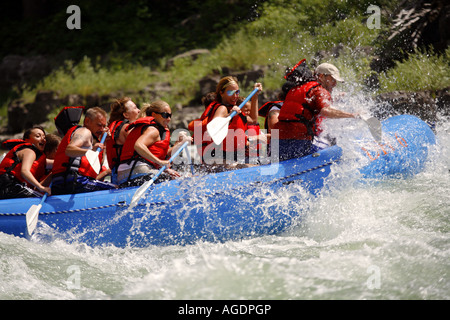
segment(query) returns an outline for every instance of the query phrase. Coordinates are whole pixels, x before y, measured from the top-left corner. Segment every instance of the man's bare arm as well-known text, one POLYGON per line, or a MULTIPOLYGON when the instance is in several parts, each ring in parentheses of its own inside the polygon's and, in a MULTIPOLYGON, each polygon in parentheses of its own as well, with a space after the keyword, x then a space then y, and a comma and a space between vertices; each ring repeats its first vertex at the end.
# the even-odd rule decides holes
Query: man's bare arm
POLYGON ((71 139, 71 141, 68 145, 66 149, 65 154, 70 157, 79 157, 84 156, 87 150, 91 149, 92 145, 92 135, 90 131, 86 128, 81 128, 76 130, 71 139))

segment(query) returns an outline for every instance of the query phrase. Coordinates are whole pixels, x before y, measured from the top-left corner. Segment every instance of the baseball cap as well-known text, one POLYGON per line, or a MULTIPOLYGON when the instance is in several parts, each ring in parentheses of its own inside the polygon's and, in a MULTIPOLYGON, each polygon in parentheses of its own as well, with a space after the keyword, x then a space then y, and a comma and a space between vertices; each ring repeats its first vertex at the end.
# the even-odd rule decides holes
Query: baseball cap
POLYGON ((331 75, 335 80, 340 82, 344 82, 344 81, 340 76, 339 69, 338 71, 337 67, 329 63, 322 63, 316 68, 315 72, 316 74, 320 74, 331 75))

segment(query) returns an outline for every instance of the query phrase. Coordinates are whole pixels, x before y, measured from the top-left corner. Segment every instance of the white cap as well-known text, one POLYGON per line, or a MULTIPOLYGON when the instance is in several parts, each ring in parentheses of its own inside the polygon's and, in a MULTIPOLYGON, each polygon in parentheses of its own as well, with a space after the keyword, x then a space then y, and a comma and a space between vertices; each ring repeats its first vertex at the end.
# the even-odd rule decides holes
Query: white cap
POLYGON ((327 63, 322 63, 324 64, 320 64, 315 70, 316 75, 317 74, 320 74, 331 75, 336 81, 343 82, 345 81, 340 77, 339 69, 338 71, 337 67, 331 64, 327 63))

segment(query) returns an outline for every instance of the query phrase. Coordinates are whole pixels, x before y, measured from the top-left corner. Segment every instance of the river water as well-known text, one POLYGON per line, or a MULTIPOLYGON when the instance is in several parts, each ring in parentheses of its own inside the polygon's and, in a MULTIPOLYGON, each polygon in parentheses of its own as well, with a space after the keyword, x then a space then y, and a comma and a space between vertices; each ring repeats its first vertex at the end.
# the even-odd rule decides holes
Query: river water
MULTIPOLYGON (((298 225, 282 234, 222 243, 203 242, 185 246, 134 248, 99 247, 92 248, 80 243, 69 244, 58 240, 48 243, 30 241, 0 233, 0 299, 278 299, 450 299, 450 155, 449 120, 442 119, 436 124, 437 146, 433 148, 425 170, 416 176, 406 179, 394 179, 368 185, 360 185, 339 181, 314 198, 307 199, 299 207, 304 218, 298 225)), ((347 169, 336 167, 332 173, 334 177, 344 174, 347 169)), ((334 124, 338 132, 344 124, 334 124)), ((289 192, 299 192, 293 187, 289 192)))

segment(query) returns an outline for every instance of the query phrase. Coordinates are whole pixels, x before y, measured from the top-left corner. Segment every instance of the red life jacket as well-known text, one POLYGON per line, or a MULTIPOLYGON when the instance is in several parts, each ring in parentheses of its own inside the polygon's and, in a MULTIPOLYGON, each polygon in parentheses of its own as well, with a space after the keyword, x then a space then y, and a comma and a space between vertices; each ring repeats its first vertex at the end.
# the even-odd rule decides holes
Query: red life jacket
MULTIPOLYGON (((257 141, 255 146, 252 144, 256 142, 254 142, 250 141, 250 147, 247 153, 246 152, 247 156, 253 157, 258 156, 260 155, 260 151, 262 147, 262 143, 261 141, 257 141), (252 149, 256 146, 255 150, 252 149)), ((249 137, 253 136, 257 136, 261 134, 260 126, 258 122, 257 124, 248 124, 247 136, 249 137)))
POLYGON ((126 120, 117 120, 113 122, 109 125, 109 129, 111 133, 111 139, 106 140, 106 152, 108 163, 111 169, 117 168, 120 163, 120 157, 122 150, 123 145, 116 144, 119 138, 122 127, 130 122, 126 120))
MULTIPOLYGON (((81 126, 74 126, 68 130, 58 147, 55 157, 52 171, 54 175, 59 175, 67 173, 71 171, 76 171, 81 175, 95 179, 97 175, 96 171, 92 168, 87 159, 86 156, 71 158, 65 154, 66 149, 70 142, 73 134, 77 129, 81 128, 81 126)), ((100 163, 102 163, 103 155, 103 150, 99 154, 100 163)), ((103 167, 101 171, 105 170, 103 167)))
POLYGON ((148 159, 145 159, 136 152, 134 148, 135 144, 138 139, 146 129, 150 126, 154 126, 159 132, 160 136, 160 140, 148 147, 149 151, 158 158, 165 161, 170 145, 170 133, 169 129, 164 128, 159 124, 155 121, 153 117, 145 117, 137 120, 130 124, 127 129, 129 133, 122 148, 122 151, 120 159, 120 163, 128 163, 132 160, 143 160, 149 163, 155 167, 159 169, 159 166, 148 159))
MULTIPOLYGON (((240 113, 235 115, 231 120, 228 127, 228 130, 233 130, 231 137, 229 135, 224 139, 222 144, 223 146, 223 150, 227 152, 234 152, 244 150, 247 142, 247 137, 245 133, 248 129, 247 119, 244 114, 240 113), (235 139, 231 145, 232 150, 227 150, 230 148, 227 142, 230 138, 235 139)), ((229 113, 233 106, 226 106, 229 113)))
POLYGON ((203 156, 204 149, 212 142, 211 138, 205 140, 205 134, 207 131, 207 124, 211 121, 216 110, 220 105, 220 104, 214 101, 207 106, 202 114, 199 119, 191 121, 188 125, 188 129, 193 132, 194 142, 196 144, 198 153, 203 156))
POLYGON ((255 124, 249 124, 248 127, 248 132, 251 133, 251 136, 255 136, 259 135, 261 131, 260 132, 260 127, 259 123, 255 124))
POLYGON ((3 174, 8 173, 12 175, 19 181, 27 184, 28 186, 33 187, 23 178, 21 174, 21 170, 22 164, 17 155, 17 152, 26 148, 32 149, 36 154, 36 158, 31 167, 30 171, 37 180, 39 181, 44 178, 45 174, 46 163, 46 159, 45 155, 32 144, 19 139, 11 139, 3 142, 2 146, 8 148, 8 149, 12 148, 5 156, 0 165, 0 175, 3 174))
POLYGON ((204 134, 207 130, 207 124, 211 121, 216 110, 216 109, 221 105, 216 102, 211 102, 205 109, 205 110, 199 118, 192 121, 188 124, 188 130, 193 131, 195 135, 196 134, 200 132, 199 130, 201 130, 202 140, 204 134))
POLYGON ((284 101, 280 100, 276 101, 269 101, 264 104, 260 107, 258 111, 258 115, 265 118, 264 124, 264 128, 267 129, 268 129, 268 115, 272 107, 275 106, 279 108, 280 110, 283 105, 284 101))
MULTIPOLYGON (((246 116, 242 114, 236 114, 231 120, 228 127, 228 130, 232 130, 232 136, 228 136, 223 140, 222 145, 223 151, 229 152, 233 152, 245 150, 245 148, 247 141, 247 137, 245 133, 248 128, 246 116), (229 147, 227 141, 232 138, 233 139, 233 143, 231 143, 229 147)), ((213 120, 214 115, 218 108, 223 104, 216 101, 213 101, 205 110, 199 120, 201 120, 202 131, 202 135, 201 140, 195 137, 195 134, 199 132, 194 130, 194 143, 200 140, 201 142, 201 155, 203 156, 204 151, 207 147, 213 143, 212 139, 208 136, 205 140, 206 125, 213 120)), ((229 106, 225 105, 230 112, 233 106, 229 106)))
POLYGON ((310 94, 311 90, 321 85, 317 81, 312 81, 305 84, 292 88, 288 93, 282 107, 278 118, 279 122, 275 125, 275 129, 279 129, 279 139, 286 139, 312 140, 314 136, 318 134, 318 127, 320 120, 316 118, 321 109, 311 104, 311 99, 310 94))

